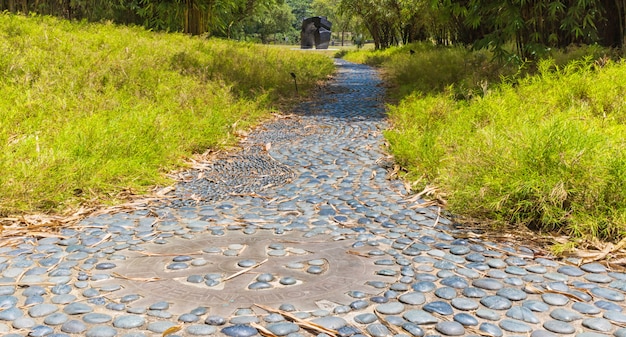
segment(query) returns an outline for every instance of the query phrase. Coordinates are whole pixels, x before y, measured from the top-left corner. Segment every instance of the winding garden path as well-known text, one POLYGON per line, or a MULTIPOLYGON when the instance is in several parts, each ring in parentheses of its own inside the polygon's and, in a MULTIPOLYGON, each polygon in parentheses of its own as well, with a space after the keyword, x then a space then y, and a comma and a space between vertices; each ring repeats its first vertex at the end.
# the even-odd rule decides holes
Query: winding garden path
POLYGON ((243 151, 225 156, 183 174, 184 179, 165 201, 146 201, 135 209, 91 216, 78 225, 61 231, 62 236, 27 240, 17 246, 0 248, 0 334, 7 336, 163 336, 220 336, 243 337, 261 334, 296 337, 324 334, 342 336, 439 335, 514 336, 626 336, 626 316, 623 312, 626 288, 626 274, 613 272, 596 263, 574 266, 534 256, 533 249, 472 239, 459 224, 444 216, 437 207, 424 207, 407 196, 402 182, 388 179, 389 160, 383 146, 382 131, 386 126, 382 83, 371 68, 338 60, 338 77, 321 92, 318 99, 303 104, 291 114, 259 127, 242 142, 243 151))

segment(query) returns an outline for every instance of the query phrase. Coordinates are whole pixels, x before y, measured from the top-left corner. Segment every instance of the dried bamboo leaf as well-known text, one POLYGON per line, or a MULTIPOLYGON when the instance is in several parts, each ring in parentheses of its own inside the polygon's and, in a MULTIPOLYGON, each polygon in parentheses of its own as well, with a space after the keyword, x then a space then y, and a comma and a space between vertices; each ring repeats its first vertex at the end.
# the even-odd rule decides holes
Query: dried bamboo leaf
POLYGON ((338 336, 338 332, 334 330, 326 328, 320 325, 310 322, 303 320, 292 314, 288 312, 277 309, 274 309, 270 307, 255 303, 254 305, 268 312, 277 313, 281 315, 291 321, 297 324, 304 329, 313 330, 317 332, 325 333, 331 336, 338 336))
POLYGON ((227 277, 223 279, 223 281, 227 281, 240 275, 248 272, 254 269, 267 262, 270 259, 266 259, 250 267, 240 271, 227 277))
POLYGON ((150 278, 130 277, 125 276, 120 274, 116 272, 114 272, 110 274, 114 276, 114 277, 123 279, 127 280, 143 282, 153 282, 161 280, 161 278, 155 277, 150 278))
POLYGON ((266 328, 256 323, 253 322, 249 324, 251 326, 256 329, 257 329, 260 334, 265 337, 278 337, 278 336, 274 334, 266 328))
POLYGON ((162 333, 162 337, 166 337, 168 335, 172 334, 181 330, 182 330, 182 326, 180 325, 176 326, 174 326, 167 329, 162 333))

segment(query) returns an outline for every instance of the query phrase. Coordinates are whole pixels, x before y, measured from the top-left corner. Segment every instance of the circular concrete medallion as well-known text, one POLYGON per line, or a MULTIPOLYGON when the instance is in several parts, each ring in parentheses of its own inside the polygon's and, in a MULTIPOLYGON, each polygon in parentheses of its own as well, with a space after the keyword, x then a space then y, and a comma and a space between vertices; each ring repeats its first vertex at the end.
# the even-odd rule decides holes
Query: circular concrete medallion
POLYGON ((284 303, 292 303, 300 310, 311 310, 319 308, 322 303, 347 304, 354 300, 346 294, 353 289, 370 293, 378 291, 364 284, 369 280, 396 281, 376 275, 377 267, 372 259, 367 258, 365 252, 355 252, 347 241, 334 241, 326 236, 303 238, 298 232, 279 236, 268 234, 250 236, 237 232, 230 232, 227 236, 217 237, 208 235, 198 236, 192 240, 171 237, 166 244, 144 244, 142 252, 127 252, 128 260, 116 262, 117 267, 111 270, 116 277, 115 282, 122 285, 122 290, 116 293, 117 297, 132 293, 142 295, 142 300, 131 303, 131 307, 165 301, 171 303, 171 311, 179 313, 187 312, 199 306, 209 307, 214 314, 230 315, 235 309, 252 307, 255 303, 277 307, 284 303))

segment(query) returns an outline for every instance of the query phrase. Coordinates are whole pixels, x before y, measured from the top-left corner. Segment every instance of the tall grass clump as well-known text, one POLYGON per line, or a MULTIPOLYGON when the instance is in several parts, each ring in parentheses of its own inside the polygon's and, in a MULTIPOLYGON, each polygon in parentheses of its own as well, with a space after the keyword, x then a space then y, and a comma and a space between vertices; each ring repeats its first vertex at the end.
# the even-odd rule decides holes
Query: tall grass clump
POLYGON ((386 132, 394 154, 409 171, 413 180, 422 179, 423 184, 435 184, 448 194, 451 211, 479 218, 489 218, 546 231, 558 231, 576 237, 592 237, 613 241, 626 237, 626 141, 623 136, 626 132, 626 63, 620 62, 599 65, 590 58, 560 67, 551 60, 539 62, 537 74, 519 79, 515 85, 505 83, 493 88, 488 94, 461 101, 449 93, 432 94, 426 97, 411 95, 389 111, 395 128, 386 132))
POLYGON ((62 210, 67 207, 126 190, 143 191, 149 186, 167 182, 163 173, 183 164, 183 160, 194 153, 233 144, 237 129, 247 128, 269 116, 277 99, 295 96, 291 72, 297 73, 300 91, 306 91, 333 72, 332 60, 324 56, 213 39, 193 38, 180 34, 158 34, 138 28, 65 21, 46 17, 30 17, 0 14, 0 172, 0 214, 33 210, 62 210))
POLYGON ((492 55, 486 51, 474 51, 462 46, 435 46, 430 43, 420 42, 378 51, 361 51, 349 52, 343 57, 350 61, 369 65, 381 68, 386 79, 392 87, 392 97, 397 98, 402 98, 412 94, 416 94, 422 96, 445 91, 450 92, 460 99, 468 99, 477 95, 483 95, 489 87, 513 77, 523 70, 523 65, 507 64, 492 62, 492 55))

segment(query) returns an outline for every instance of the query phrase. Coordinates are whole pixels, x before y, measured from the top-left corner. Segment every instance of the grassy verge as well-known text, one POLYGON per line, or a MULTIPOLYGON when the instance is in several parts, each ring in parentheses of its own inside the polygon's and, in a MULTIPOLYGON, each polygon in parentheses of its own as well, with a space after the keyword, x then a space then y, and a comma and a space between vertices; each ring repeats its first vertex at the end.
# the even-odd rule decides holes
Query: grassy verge
MULTIPOLYGON (((537 62, 535 74, 511 76, 482 87, 481 70, 465 73, 454 49, 441 52, 436 69, 416 69, 406 65, 403 71, 396 72, 400 58, 407 58, 406 53, 390 57, 382 64, 399 86, 417 73, 428 72, 429 76, 412 80, 420 82, 414 92, 403 97, 398 105, 389 107, 394 128, 386 132, 393 153, 400 164, 407 169, 407 177, 421 185, 437 185, 447 196, 451 210, 459 214, 517 224, 544 231, 559 231, 574 238, 591 237, 614 242, 626 237, 626 142, 623 136, 626 132, 626 62, 596 62, 591 58, 570 62, 563 66, 557 65, 553 59, 537 62), (459 97, 458 90, 474 76, 478 80, 476 94, 459 97), (421 86, 434 86, 433 81, 448 83, 432 90, 423 90, 421 86)), ((425 60, 412 61, 417 64, 430 62, 431 56, 426 54, 425 60)), ((418 52, 410 57, 422 58, 418 52)))
POLYGON ((333 72, 332 60, 325 56, 218 40, 209 40, 176 34, 158 34, 140 29, 103 24, 73 23, 46 17, 27 17, 2 14, 0 18, 0 106, 0 214, 33 210, 59 210, 95 198, 107 198, 122 190, 142 191, 153 185, 167 183, 163 173, 181 165, 191 154, 234 143, 237 129, 247 128, 269 116, 278 100, 295 95, 291 72, 297 73, 300 91, 306 91, 333 72))

